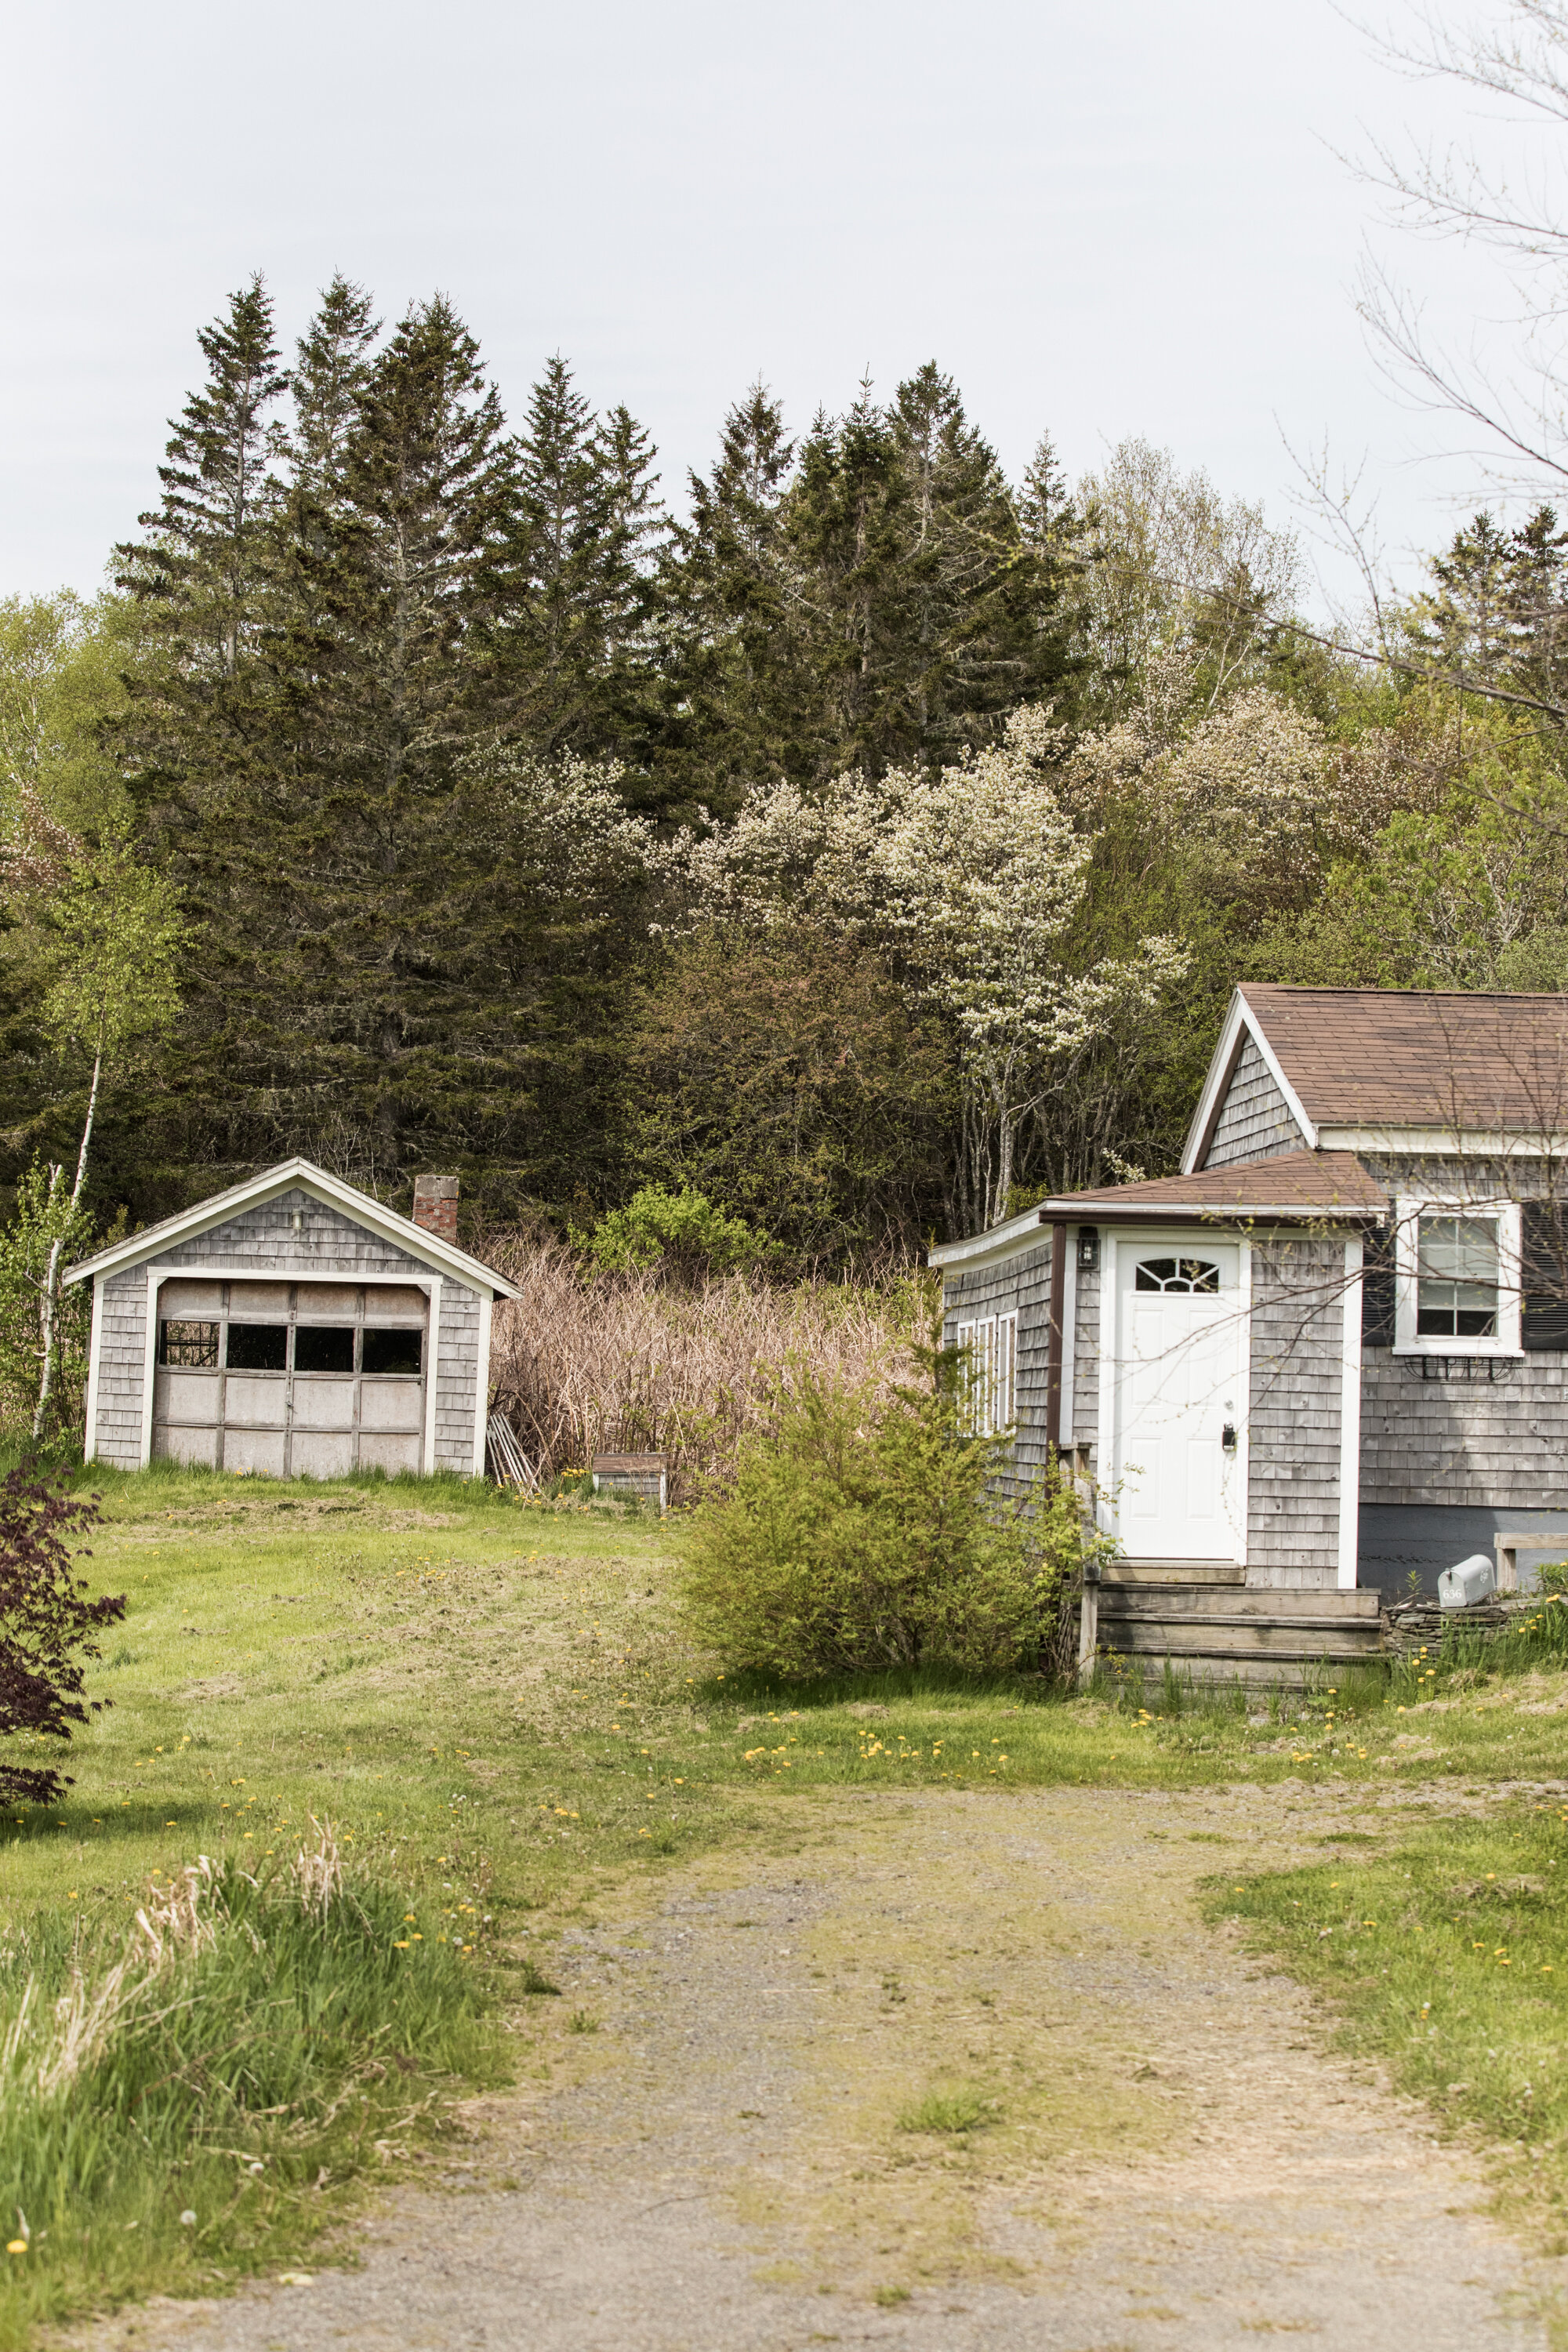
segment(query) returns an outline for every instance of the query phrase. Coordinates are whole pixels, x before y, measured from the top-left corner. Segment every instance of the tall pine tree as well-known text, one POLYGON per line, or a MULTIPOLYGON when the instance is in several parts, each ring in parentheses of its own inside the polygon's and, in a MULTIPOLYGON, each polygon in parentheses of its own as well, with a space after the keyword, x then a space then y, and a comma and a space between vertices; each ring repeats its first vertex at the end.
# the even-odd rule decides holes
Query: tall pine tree
POLYGON ((524 426, 515 445, 509 530, 496 592, 495 654, 511 730, 539 752, 614 756, 637 763, 643 755, 653 670, 647 636, 654 602, 654 556, 663 526, 651 442, 623 405, 601 423, 558 353, 531 391, 524 426))
POLYGON ((194 677, 234 678, 255 638, 266 600, 270 536, 279 489, 278 468, 286 450, 281 427, 270 413, 288 386, 276 338, 271 299, 259 275, 231 299, 226 315, 197 333, 208 368, 206 383, 189 397, 172 431, 159 475, 163 495, 158 508, 139 517, 143 541, 117 547, 119 583, 142 600, 178 668, 194 677))
POLYGON ((747 784, 789 776, 805 782, 818 772, 825 724, 824 685, 811 656, 804 582, 787 535, 784 507, 796 457, 779 404, 759 381, 726 417, 718 461, 710 475, 689 475, 689 520, 675 532, 664 566, 661 598, 666 670, 666 714, 655 766, 668 799, 731 814, 747 784))

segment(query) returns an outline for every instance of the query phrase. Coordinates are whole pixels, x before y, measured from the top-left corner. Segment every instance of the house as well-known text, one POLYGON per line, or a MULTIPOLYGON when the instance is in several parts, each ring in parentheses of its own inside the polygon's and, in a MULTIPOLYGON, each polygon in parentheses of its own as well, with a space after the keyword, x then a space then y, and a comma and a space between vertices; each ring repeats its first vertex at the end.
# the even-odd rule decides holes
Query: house
POLYGON ((1056 1196, 987 1233, 939 1249, 949 1337, 970 1344, 981 1374, 981 1410, 992 1426, 1015 1428, 1014 1480, 1026 1482, 1053 1454, 1072 1467, 1122 1556, 1112 1578, 1121 1590, 1184 1589, 1188 1612, 1354 1629, 1387 1596, 1511 1535, 1504 1552, 1568 1554, 1568 1223, 1558 1223, 1568 1143, 1568 998, 1250 986, 1236 992, 1194 1117, 1179 1175, 1056 1196))
POLYGON ((519 1295, 510 1282, 456 1246, 457 1179, 418 1178, 412 1221, 303 1159, 292 1159, 106 1249, 68 1270, 67 1282, 92 1283, 86 1457, 132 1470, 158 1458, 273 1475, 338 1476, 358 1469, 483 1475, 492 1302, 519 1295))

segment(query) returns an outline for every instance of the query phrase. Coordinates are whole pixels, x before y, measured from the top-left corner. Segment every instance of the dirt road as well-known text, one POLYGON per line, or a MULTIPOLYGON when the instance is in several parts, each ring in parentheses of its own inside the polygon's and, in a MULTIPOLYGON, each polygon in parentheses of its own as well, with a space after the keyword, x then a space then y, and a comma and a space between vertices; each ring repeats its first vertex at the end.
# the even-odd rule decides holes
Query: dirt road
MULTIPOLYGON (((143 2307, 77 2340, 149 2352, 748 2352, 865 2342, 907 2352, 1221 2352, 1296 2334, 1342 2352, 1520 2352, 1547 2346, 1557 2283, 1484 2216, 1480 2174, 1405 2104, 1326 2055, 1306 1997, 1198 1921, 1193 1888, 1210 1871, 1318 1856, 1325 1832, 1355 1824, 1360 1800, 1288 1789, 1175 1796, 1066 1790, 990 1796, 835 1793, 795 1799, 773 1852, 700 1862, 610 1904, 549 1956, 565 1998, 529 2003, 524 2084, 476 2114, 477 2138, 437 2188, 395 2191, 358 2234, 363 2267, 246 2290, 230 2302, 143 2307), (969 2108, 983 2121, 958 2136, 917 2127, 969 2108)), ((1364 1826, 1388 1825, 1367 1799, 1364 1826)))

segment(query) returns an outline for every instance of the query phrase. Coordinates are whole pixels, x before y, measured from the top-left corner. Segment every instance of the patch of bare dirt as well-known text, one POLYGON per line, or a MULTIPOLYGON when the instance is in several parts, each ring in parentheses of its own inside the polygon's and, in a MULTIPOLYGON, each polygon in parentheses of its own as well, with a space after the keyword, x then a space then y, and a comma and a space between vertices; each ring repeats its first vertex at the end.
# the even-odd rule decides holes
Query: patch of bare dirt
POLYGON ((710 1859, 638 1883, 541 1955, 566 1997, 526 2005, 521 2089, 475 2105, 473 2148, 447 2168, 449 2195, 403 2189, 380 2204, 360 2236, 363 2268, 244 2292, 226 2305, 156 2305, 78 2340, 174 2352, 334 2352, 340 2345, 437 2352, 479 2344, 547 2352, 788 2352, 809 2344, 873 2342, 907 2352, 1240 2352, 1266 2334, 1307 2335, 1341 2352, 1545 2352, 1557 2266, 1528 2256, 1488 2217, 1482 2173, 1415 2107, 1327 2052, 1307 1995, 1201 1922, 1194 1896, 1222 1845, 1238 1870, 1315 1859, 1324 1837, 1367 1834, 1415 1801, 1469 1811, 1459 1791, 1300 1790, 1170 1794, 1068 1790, 990 1795, 819 1790, 772 1816, 771 1853, 710 1859))

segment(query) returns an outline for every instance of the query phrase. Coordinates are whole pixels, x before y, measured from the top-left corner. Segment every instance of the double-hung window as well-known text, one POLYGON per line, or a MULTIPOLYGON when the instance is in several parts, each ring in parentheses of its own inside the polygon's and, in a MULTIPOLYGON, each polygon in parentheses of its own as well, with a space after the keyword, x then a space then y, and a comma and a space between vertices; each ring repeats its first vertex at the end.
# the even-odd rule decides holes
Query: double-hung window
POLYGON ((1443 1355, 1513 1355, 1521 1349, 1520 1250, 1521 1223, 1519 1204, 1507 1202, 1468 1202, 1402 1199, 1397 1202, 1395 1352, 1443 1355))
POLYGON ((958 1323, 956 1334, 957 1344, 968 1352, 973 1381, 971 1409, 977 1433, 994 1434, 1013 1429, 1016 1415, 1017 1316, 1016 1311, 958 1323))

